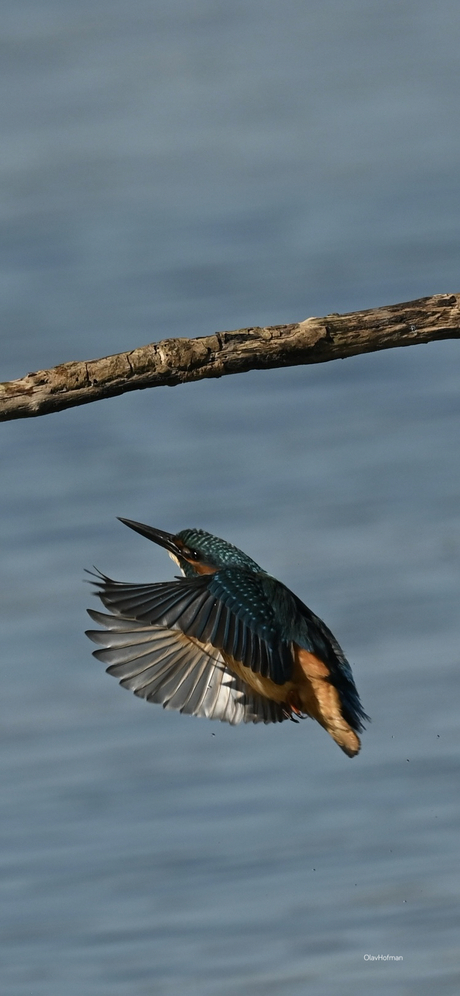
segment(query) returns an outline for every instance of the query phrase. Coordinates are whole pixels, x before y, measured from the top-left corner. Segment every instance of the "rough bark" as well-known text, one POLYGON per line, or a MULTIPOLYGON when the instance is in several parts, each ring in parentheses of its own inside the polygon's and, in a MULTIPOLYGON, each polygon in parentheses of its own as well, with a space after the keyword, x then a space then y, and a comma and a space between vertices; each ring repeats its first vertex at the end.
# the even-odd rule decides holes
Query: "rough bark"
POLYGON ((49 370, 30 373, 20 379, 0 384, 0 421, 42 415, 118 395, 130 391, 160 386, 170 386, 206 378, 214 378, 253 370, 323 362, 379 350, 460 337, 460 294, 442 294, 413 301, 344 315, 333 314, 320 318, 313 317, 299 323, 260 328, 250 327, 194 339, 180 338, 170 339, 99 359, 64 363, 49 370))

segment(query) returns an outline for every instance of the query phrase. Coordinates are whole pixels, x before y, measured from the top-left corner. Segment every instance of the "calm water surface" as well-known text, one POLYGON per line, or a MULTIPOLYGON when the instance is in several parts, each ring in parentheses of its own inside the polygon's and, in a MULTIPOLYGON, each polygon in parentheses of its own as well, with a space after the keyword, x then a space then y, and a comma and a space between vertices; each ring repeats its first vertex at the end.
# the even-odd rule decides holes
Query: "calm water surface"
MULTIPOLYGON (((6 424, 1 428, 2 626, 2 991, 9 996, 291 996, 457 994, 459 990, 459 691, 460 443, 458 343, 448 342, 309 368, 267 372, 124 397, 45 418, 6 424), (359 757, 350 762, 316 724, 236 729, 163 712, 124 693, 94 660, 83 633, 91 592, 80 580, 91 563, 122 580, 166 580, 174 574, 166 554, 116 523, 118 514, 171 530, 198 525, 237 543, 324 617, 348 652, 365 708, 373 716, 359 757), (402 956, 400 961, 365 961, 365 954, 402 956)), ((352 2, 232 4, 196 2, 2 0, 1 221, 2 380, 62 361, 101 355, 172 335, 196 335, 253 324, 271 324, 459 289, 458 96, 460 23, 456 4, 352 2)))

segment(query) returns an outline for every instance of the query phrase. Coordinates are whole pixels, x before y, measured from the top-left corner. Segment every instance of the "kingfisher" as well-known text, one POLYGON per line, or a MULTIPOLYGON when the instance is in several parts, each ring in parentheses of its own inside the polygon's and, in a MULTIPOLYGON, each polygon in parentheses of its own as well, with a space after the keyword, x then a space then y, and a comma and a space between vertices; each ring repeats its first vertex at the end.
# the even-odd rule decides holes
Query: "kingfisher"
POLYGON ((230 723, 277 723, 310 717, 318 722, 349 757, 356 756, 361 746, 358 734, 369 717, 364 713, 348 661, 331 631, 296 595, 235 546, 201 529, 186 529, 174 534, 122 517, 120 522, 166 549, 181 571, 181 577, 165 583, 139 584, 118 582, 97 571, 94 591, 110 614, 88 610, 91 619, 105 629, 86 631, 89 638, 102 647, 93 653, 124 686, 149 702, 161 703, 164 708, 230 723))

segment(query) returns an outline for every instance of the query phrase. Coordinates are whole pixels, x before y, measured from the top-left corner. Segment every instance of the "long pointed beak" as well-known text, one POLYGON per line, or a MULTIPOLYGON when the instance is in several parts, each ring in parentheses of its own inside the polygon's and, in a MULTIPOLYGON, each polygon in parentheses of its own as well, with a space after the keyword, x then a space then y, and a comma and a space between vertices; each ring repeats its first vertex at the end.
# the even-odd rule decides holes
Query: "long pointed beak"
POLYGON ((169 533, 141 523, 136 521, 118 517, 121 522, 140 534, 145 537, 161 546, 176 557, 180 555, 182 551, 178 545, 174 534, 169 533))

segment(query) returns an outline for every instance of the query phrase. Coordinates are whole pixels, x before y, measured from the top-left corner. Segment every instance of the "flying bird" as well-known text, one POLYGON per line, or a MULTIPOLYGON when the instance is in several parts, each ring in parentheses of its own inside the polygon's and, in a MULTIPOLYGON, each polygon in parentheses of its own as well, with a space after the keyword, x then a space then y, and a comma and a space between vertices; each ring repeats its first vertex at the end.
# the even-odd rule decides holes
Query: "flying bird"
POLYGON ((98 595, 109 614, 88 610, 90 617, 105 629, 86 631, 90 639, 101 646, 93 655, 107 666, 107 672, 120 679, 120 684, 149 701, 162 704, 164 708, 232 723, 274 723, 311 717, 319 723, 350 758, 360 751, 358 732, 363 730, 364 713, 348 662, 340 646, 326 625, 291 591, 233 545, 200 529, 186 529, 173 534, 121 517, 122 523, 166 549, 184 576, 165 583, 132 584, 115 581, 98 571, 94 584, 98 595))

